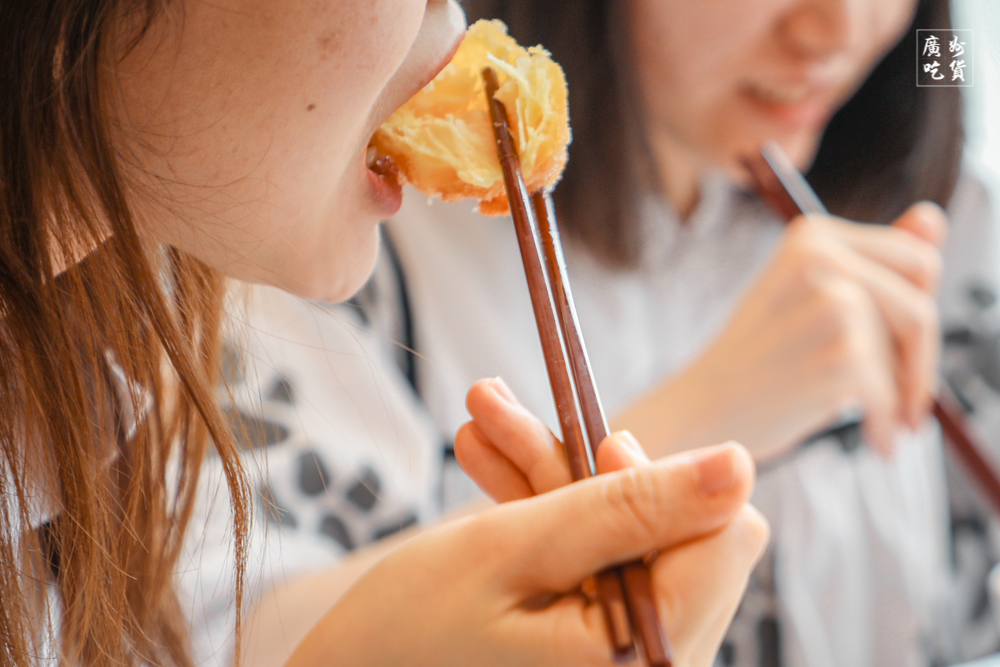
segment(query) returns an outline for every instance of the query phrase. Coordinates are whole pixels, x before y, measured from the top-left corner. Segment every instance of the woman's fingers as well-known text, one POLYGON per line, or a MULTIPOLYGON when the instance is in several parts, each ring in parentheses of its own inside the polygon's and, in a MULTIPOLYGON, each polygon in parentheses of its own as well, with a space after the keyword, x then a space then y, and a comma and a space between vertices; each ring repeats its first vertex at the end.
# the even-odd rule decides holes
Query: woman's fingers
MULTIPOLYGON (((929 399, 935 387, 939 345, 937 310, 931 292, 937 285, 935 262, 939 263, 937 250, 908 231, 859 225, 840 221, 817 219, 792 229, 789 245, 790 259, 802 267, 797 275, 804 276, 804 289, 816 291, 823 283, 845 280, 853 282, 869 296, 891 336, 892 345, 885 349, 887 364, 892 367, 899 412, 895 419, 912 427, 917 425, 929 409, 929 399), (921 252, 909 252, 919 245, 921 252), (925 267, 918 272, 917 265, 925 267)), ((913 213, 904 218, 912 221, 928 217, 913 213)))
POLYGON ((483 435, 474 422, 468 422, 461 427, 456 435, 454 447, 457 461, 468 476, 474 480, 481 490, 497 502, 510 502, 535 495, 530 483, 521 470, 508 459, 483 435))
MULTIPOLYGON (((478 381, 469 392, 467 404, 473 420, 460 427, 455 439, 455 455, 464 471, 496 502, 507 502, 546 492, 569 483, 571 477, 561 444, 539 420, 524 409, 500 378, 478 381)), ((611 472, 649 463, 649 458, 637 440, 626 430, 608 436, 596 450, 597 472, 611 472)))
POLYGON ((834 236, 856 252, 899 274, 916 287, 929 292, 935 291, 941 274, 941 259, 938 247, 945 237, 946 220, 940 208, 930 202, 921 202, 913 206, 891 226, 862 224, 826 217, 810 217, 808 224, 834 236))
POLYGON ((819 373, 829 376, 836 401, 834 407, 838 412, 850 408, 862 408, 865 415, 865 428, 870 441, 881 451, 890 453, 898 421, 899 405, 895 367, 895 356, 890 333, 869 291, 855 280, 845 277, 835 270, 814 281, 813 291, 816 297, 808 307, 818 312, 809 318, 817 323, 827 339, 821 355, 828 359, 819 366, 819 373))
MULTIPOLYGON (((663 552, 652 565, 653 584, 662 622, 672 645, 675 665, 690 667, 710 667, 745 589, 749 574, 764 550, 769 531, 766 521, 753 507, 744 505, 732 521, 719 530, 663 552)), ((517 627, 524 627, 526 621, 535 621, 539 636, 536 641, 550 650, 550 658, 541 664, 559 664, 567 656, 578 656, 571 665, 612 665, 603 616, 598 604, 589 604, 577 596, 566 596, 542 611, 525 606, 517 611, 517 627), (544 625, 537 623, 544 615, 549 617, 544 625)))
POLYGON ((647 464, 651 461, 645 451, 630 431, 624 430, 610 435, 603 440, 595 454, 597 470, 598 474, 613 472, 641 465, 647 464))
POLYGON ((937 371, 940 337, 936 305, 929 293, 916 287, 898 274, 882 265, 856 253, 835 253, 844 274, 857 280, 871 295, 892 337, 898 358, 896 373, 902 420, 916 428, 930 406, 930 398, 936 386, 937 371))
POLYGON ((661 616, 673 641, 675 664, 693 667, 707 667, 712 665, 720 643, 744 592, 749 574, 763 552, 769 535, 768 523, 757 510, 749 505, 744 505, 731 523, 719 531, 696 540, 685 546, 662 553, 653 564, 652 571, 660 602, 661 616))
POLYGON ((487 444, 515 467, 527 481, 535 494, 543 493, 570 483, 571 476, 561 444, 541 421, 517 401, 512 392, 500 378, 479 380, 468 392, 466 404, 476 428, 475 432, 465 432, 464 436, 456 439, 455 447, 457 460, 471 477, 480 483, 479 474, 485 470, 488 457, 495 463, 499 460, 482 444, 487 444))
POLYGON ((611 565, 627 562, 655 550, 664 549, 716 531, 730 522, 747 500, 753 485, 755 467, 747 450, 733 442, 669 457, 650 464, 592 478, 532 499, 502 506, 483 516, 480 539, 501 540, 505 555, 496 562, 514 593, 534 594, 540 591, 570 591, 586 577, 611 565))

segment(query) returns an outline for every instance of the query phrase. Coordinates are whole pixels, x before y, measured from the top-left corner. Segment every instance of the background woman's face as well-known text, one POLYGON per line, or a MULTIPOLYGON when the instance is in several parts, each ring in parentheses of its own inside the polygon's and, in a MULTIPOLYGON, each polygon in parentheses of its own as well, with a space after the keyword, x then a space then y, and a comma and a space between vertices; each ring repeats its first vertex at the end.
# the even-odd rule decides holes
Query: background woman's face
POLYGON ((911 22, 916 0, 631 0, 630 22, 641 89, 654 145, 660 140, 696 154, 701 161, 735 167, 738 158, 767 139, 777 139, 802 167, 811 162, 824 127, 832 115, 853 93, 885 52, 894 45, 911 22))
POLYGON ((401 193, 367 170, 364 151, 375 128, 444 66, 464 33, 464 16, 453 0, 172 0, 140 42, 121 63, 119 121, 137 165, 139 183, 152 189, 151 206, 143 210, 150 221, 147 231, 155 241, 175 245, 231 276, 278 286, 307 297, 339 301, 354 292, 369 275, 377 247, 377 222, 396 211, 401 193))

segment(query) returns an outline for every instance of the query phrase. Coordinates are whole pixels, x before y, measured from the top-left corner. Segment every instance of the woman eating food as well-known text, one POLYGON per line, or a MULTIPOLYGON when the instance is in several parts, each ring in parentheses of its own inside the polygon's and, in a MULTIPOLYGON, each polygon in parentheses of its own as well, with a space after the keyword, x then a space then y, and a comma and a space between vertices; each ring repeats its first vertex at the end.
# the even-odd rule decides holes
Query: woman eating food
MULTIPOLYGON (((231 431, 214 396, 225 277, 277 285, 305 298, 346 299, 366 280, 374 262, 378 221, 399 208, 400 186, 365 166, 366 146, 378 125, 444 67, 463 33, 463 13, 453 2, 406 0, 377 2, 64 0, 52 3, 5 3, 0 13, 4 93, 0 118, 2 377, 0 584, 0 665, 192 665, 209 657, 192 653, 192 611, 178 596, 174 581, 208 444, 223 470, 231 504, 236 610, 253 580, 257 543, 250 540, 252 490, 231 431)), ((766 524, 746 502, 753 483, 753 462, 741 447, 727 444, 648 465, 619 435, 608 446, 621 454, 601 478, 431 530, 386 557, 328 609, 288 660, 287 665, 442 664, 611 664, 599 607, 580 591, 581 581, 607 566, 659 550, 651 575, 679 664, 708 665, 767 535, 766 524)))
MULTIPOLYGON (((553 191, 584 334, 612 426, 631 430, 652 458, 732 437, 745 443, 763 470, 755 498, 775 528, 774 546, 758 569, 719 658, 723 665, 904 665, 954 661, 992 648, 986 629, 974 641, 962 633, 966 610, 952 606, 946 473, 937 426, 926 417, 939 372, 940 330, 970 330, 983 315, 998 282, 992 196, 963 158, 958 90, 914 86, 915 30, 949 26, 948 3, 929 0, 712 3, 504 0, 468 4, 470 15, 502 18, 519 43, 545 45, 566 71, 573 136, 566 173, 553 191), (771 138, 783 145, 835 216, 785 224, 752 191, 740 160, 771 138), (862 430, 844 425, 861 417, 862 430)), ((386 225, 391 247, 362 298, 340 312, 377 341, 383 335, 406 346, 372 360, 378 377, 407 377, 464 468, 496 500, 511 500, 560 486, 569 478, 554 442, 527 437, 558 427, 510 220, 478 217, 469 202, 428 202, 416 194, 386 225), (527 409, 542 419, 516 434, 491 420, 527 409), (483 375, 504 378, 477 385, 466 401, 466 386, 483 375)), ((278 502, 304 516, 310 501, 288 485, 278 502)), ((341 457, 313 439, 311 449, 336 476, 341 457)), ((431 433, 411 446, 420 451, 442 452, 431 433)), ((383 486, 379 502, 393 503, 395 487, 383 486)), ((306 375, 289 363, 281 374, 296 380, 306 375)), ((275 592, 275 609, 297 598, 275 592)), ((286 535, 317 530, 306 522, 286 535)))

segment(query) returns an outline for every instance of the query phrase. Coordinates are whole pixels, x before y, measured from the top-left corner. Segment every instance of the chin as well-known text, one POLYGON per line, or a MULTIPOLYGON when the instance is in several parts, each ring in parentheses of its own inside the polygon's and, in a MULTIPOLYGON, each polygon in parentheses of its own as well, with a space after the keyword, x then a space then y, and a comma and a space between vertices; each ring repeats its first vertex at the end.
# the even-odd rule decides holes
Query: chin
POLYGON ((365 285, 374 269, 378 254, 378 235, 374 234, 374 241, 361 251, 353 253, 347 257, 342 257, 324 264, 297 289, 288 290, 308 299, 329 303, 338 303, 350 299, 365 285))
POLYGON ((815 159, 819 147, 821 135, 812 132, 795 134, 784 139, 779 139, 779 142, 800 171, 804 173, 808 171, 815 159))
MULTIPOLYGON (((756 150, 761 145, 769 140, 777 141, 793 161, 798 169, 804 173, 808 171, 814 160, 820 144, 821 134, 813 131, 805 132, 799 131, 768 136, 754 132, 740 140, 731 142, 721 153, 717 158, 719 164, 731 175, 745 176, 742 161, 743 157, 756 150)), ((746 179, 738 178, 741 182, 746 179)))

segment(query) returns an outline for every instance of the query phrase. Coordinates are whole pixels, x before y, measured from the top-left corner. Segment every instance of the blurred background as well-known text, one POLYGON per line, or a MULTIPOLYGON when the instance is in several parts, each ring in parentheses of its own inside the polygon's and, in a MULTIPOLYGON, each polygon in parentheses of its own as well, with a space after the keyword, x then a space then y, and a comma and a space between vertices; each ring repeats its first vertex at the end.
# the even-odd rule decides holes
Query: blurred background
POLYGON ((995 184, 1000 183, 1000 0, 954 0, 954 27, 974 29, 974 81, 972 86, 964 89, 968 121, 967 128, 968 151, 988 167, 995 184))

